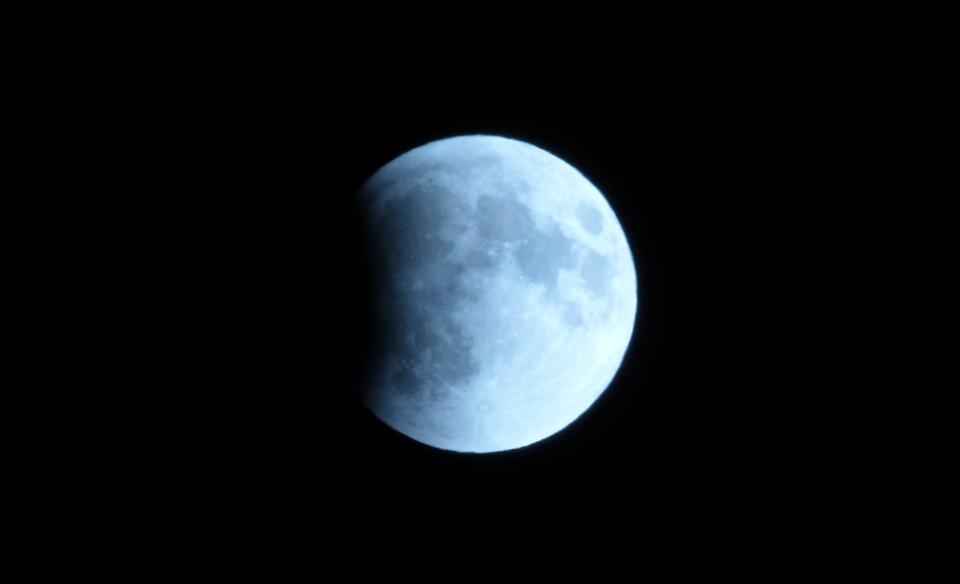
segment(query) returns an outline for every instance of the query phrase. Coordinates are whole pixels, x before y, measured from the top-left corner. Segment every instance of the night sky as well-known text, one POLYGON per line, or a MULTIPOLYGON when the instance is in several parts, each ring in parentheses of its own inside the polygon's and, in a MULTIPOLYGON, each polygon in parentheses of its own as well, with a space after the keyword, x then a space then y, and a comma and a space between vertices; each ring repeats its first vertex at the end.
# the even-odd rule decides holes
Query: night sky
POLYGON ((904 144, 922 144, 916 132, 938 122, 935 66, 921 56, 939 53, 937 34, 892 38, 898 13, 884 6, 869 7, 875 24, 851 5, 817 10, 808 5, 636 4, 344 4, 96 6, 89 33, 48 46, 41 73, 58 81, 31 101, 65 155, 63 172, 93 187, 86 207, 115 229, 105 272, 124 284, 110 298, 128 309, 124 331, 150 341, 123 347, 127 398, 108 407, 129 431, 112 464, 152 485, 159 509, 196 505, 232 524, 273 514, 333 518, 380 528, 482 515, 500 522, 536 511, 547 517, 609 517, 635 524, 657 517, 678 524, 708 518, 768 518, 816 510, 871 452, 849 427, 861 394, 849 365, 861 358, 852 339, 870 320, 861 313, 873 300, 855 283, 878 262, 873 245, 876 207, 914 177, 903 156, 904 144), (395 433, 366 412, 354 394, 369 362, 369 276, 352 197, 364 180, 392 158, 431 140, 468 133, 496 134, 531 142, 571 163, 597 186, 616 211, 632 249, 639 277, 638 320, 623 366, 605 394, 569 428, 532 447, 490 455, 466 455, 432 449, 395 433), (923 82, 932 84, 922 100, 913 93, 923 82))

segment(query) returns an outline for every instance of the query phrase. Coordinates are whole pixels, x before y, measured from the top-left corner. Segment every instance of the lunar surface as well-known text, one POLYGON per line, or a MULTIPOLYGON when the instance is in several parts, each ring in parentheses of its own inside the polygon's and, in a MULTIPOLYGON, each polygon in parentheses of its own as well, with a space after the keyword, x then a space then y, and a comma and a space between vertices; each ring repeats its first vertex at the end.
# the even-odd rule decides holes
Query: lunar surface
POLYGON ((528 143, 495 136, 470 135, 440 140, 411 150, 385 165, 362 186, 360 196, 372 235, 379 316, 385 327, 363 400, 375 416, 400 433, 432 447, 461 452, 492 452, 524 447, 561 431, 589 408, 610 384, 622 361, 633 331, 637 302, 636 272, 624 232, 603 195, 577 170, 559 158, 528 143))

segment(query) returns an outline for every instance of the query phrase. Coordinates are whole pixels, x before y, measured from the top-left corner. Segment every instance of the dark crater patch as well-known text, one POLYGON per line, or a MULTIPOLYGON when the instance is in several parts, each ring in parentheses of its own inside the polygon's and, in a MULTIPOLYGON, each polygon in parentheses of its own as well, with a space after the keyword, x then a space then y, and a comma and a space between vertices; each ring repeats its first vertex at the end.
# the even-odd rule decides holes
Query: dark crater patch
POLYGON ((494 268, 498 264, 499 250, 491 249, 489 250, 473 250, 466 254, 462 263, 464 270, 485 270, 494 268))
POLYGON ((375 236, 379 250, 391 270, 441 261, 453 251, 454 243, 441 237, 441 229, 450 222, 462 218, 462 210, 458 208, 457 200, 448 189, 434 184, 414 186, 405 194, 386 203, 384 214, 376 227, 375 236))
POLYGON ((594 235, 599 234, 603 229, 602 214, 592 206, 585 203, 581 203, 576 210, 576 215, 583 228, 588 232, 594 235))
POLYGON ((396 392, 409 395, 416 394, 422 386, 422 382, 420 379, 409 366, 403 367, 393 372, 389 380, 389 384, 396 392))
POLYGON ((410 395, 421 395, 425 392, 430 392, 430 397, 435 399, 441 395, 446 385, 457 386, 478 373, 478 365, 470 352, 474 341, 454 321, 447 319, 428 318, 430 310, 429 304, 412 306, 406 302, 397 302, 386 309, 394 313, 393 321, 387 328, 388 344, 386 351, 392 361, 401 367, 391 377, 390 381, 395 391, 410 395), (413 372, 416 366, 420 373, 413 372))
POLYGON ((444 328, 445 339, 438 339, 439 343, 432 348, 432 355, 431 359, 436 378, 442 382, 452 384, 464 381, 475 375, 478 371, 478 363, 473 359, 471 351, 473 344, 472 338, 463 332, 460 327, 452 323, 448 322, 444 328))
POLYGON ((612 280, 614 276, 614 267, 609 259, 593 251, 588 251, 583 260, 580 271, 588 290, 598 296, 605 297, 610 289, 612 280))
POLYGON ((575 258, 572 252, 574 242, 560 233, 555 227, 546 233, 534 229, 525 241, 514 252, 515 258, 523 274, 533 281, 545 285, 548 291, 555 288, 560 269, 572 269, 575 265, 575 258))
POLYGON ((583 320, 580 307, 576 304, 572 303, 566 303, 563 307, 561 314, 563 322, 572 328, 580 327, 583 324, 583 320))
POLYGON ((465 258, 457 261, 449 260, 441 265, 437 273, 443 278, 437 287, 448 306, 452 307, 461 305, 465 302, 474 302, 480 299, 480 290, 466 285, 466 273, 475 269, 492 266, 493 262, 486 262, 475 256, 469 255, 465 258))
POLYGON ((536 229, 527 207, 511 196, 498 197, 485 195, 478 198, 475 216, 479 233, 482 238, 490 241, 507 243, 520 241, 536 229))
MULTIPOLYGON (((556 286, 559 269, 572 269, 575 265, 575 258, 572 252, 574 242, 562 235, 558 228, 552 227, 545 232, 538 229, 533 220, 529 209, 513 196, 509 195, 504 197, 482 196, 477 201, 476 219, 480 236, 487 243, 513 243, 518 244, 512 253, 522 273, 532 281, 546 286, 548 290, 556 286)), ((498 246, 492 244, 491 249, 497 250, 498 246)))

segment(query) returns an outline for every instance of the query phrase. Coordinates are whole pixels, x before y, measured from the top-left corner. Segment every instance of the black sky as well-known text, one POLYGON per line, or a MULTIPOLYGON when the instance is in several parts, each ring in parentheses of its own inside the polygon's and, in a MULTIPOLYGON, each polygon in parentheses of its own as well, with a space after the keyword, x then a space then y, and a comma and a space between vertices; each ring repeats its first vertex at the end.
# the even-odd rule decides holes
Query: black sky
POLYGON ((855 338, 880 309, 862 284, 885 250, 883 213, 918 183, 914 156, 929 145, 928 133, 947 122, 941 59, 950 41, 926 8, 884 5, 622 4, 193 4, 21 8, 25 19, 44 23, 46 42, 19 46, 25 77, 19 116, 34 128, 21 147, 56 160, 57 176, 37 179, 81 192, 58 209, 95 216, 96 265, 83 272, 83 289, 111 291, 98 295, 120 319, 114 337, 125 399, 103 399, 108 416, 132 436, 102 453, 109 466, 164 494, 153 503, 173 512, 196 503, 231 522, 238 504, 290 514, 446 522, 490 507, 496 517, 559 509, 628 518, 765 517, 820 509, 865 460, 880 455, 853 438, 864 391, 852 371, 865 361, 855 338), (572 163, 604 193, 621 220, 639 269, 639 319, 623 367, 603 397, 568 429, 531 448, 494 455, 462 455, 431 449, 388 430, 357 403, 352 392, 365 367, 366 288, 351 195, 367 177, 395 156, 430 140, 466 133, 497 134, 529 141, 572 163))

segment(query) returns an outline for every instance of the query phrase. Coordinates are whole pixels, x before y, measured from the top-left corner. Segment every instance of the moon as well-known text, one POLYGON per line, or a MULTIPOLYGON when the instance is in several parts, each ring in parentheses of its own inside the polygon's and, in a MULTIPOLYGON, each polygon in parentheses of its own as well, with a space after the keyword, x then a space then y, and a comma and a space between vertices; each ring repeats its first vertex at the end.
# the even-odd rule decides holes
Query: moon
POLYGON ((559 432, 586 411, 608 387, 620 366, 632 335, 637 307, 637 277, 629 245, 617 217, 599 190, 569 163, 529 143, 497 136, 467 135, 434 141, 409 151, 383 166, 359 190, 377 266, 375 270, 377 316, 383 324, 362 399, 372 413, 391 428, 425 445, 458 452, 487 453, 526 447, 559 432))

